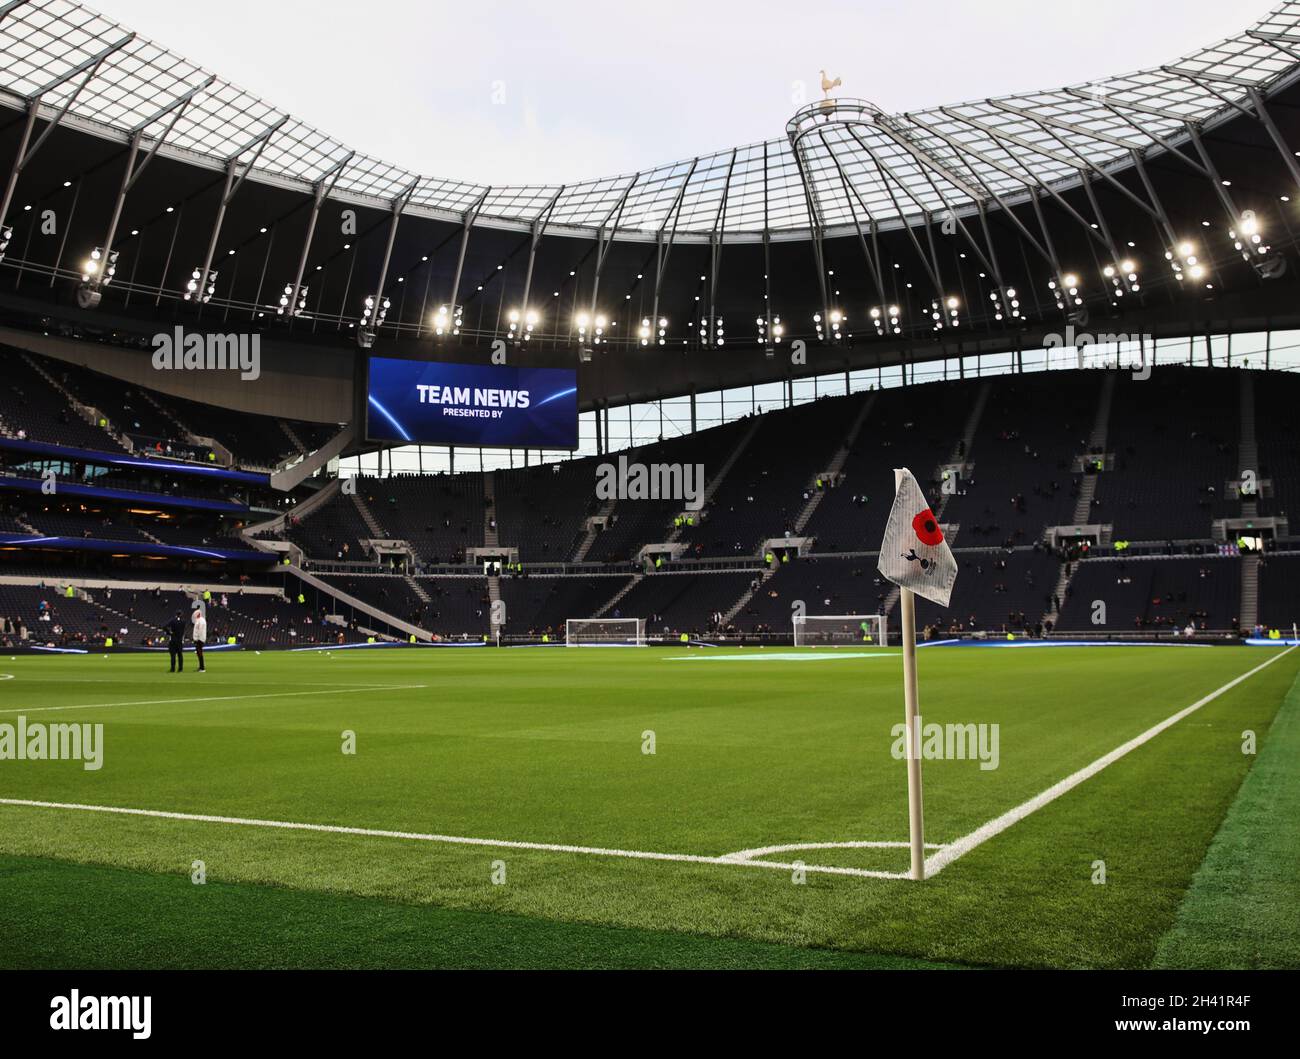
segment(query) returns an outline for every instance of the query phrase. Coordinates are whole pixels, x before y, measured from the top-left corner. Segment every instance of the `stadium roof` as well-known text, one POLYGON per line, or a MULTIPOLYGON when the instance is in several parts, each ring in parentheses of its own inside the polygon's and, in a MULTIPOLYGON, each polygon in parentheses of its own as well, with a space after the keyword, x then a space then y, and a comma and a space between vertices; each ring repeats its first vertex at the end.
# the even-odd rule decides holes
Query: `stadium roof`
POLYGON ((472 217, 478 224, 592 233, 604 227, 627 237, 671 231, 677 236, 799 237, 814 228, 827 235, 872 221, 882 229, 927 222, 930 214, 1022 201, 1032 188, 1077 186, 1085 173, 1130 166, 1134 152, 1161 151, 1187 137, 1189 124, 1202 129, 1243 111, 1253 89, 1263 95, 1295 76, 1300 62, 1300 0, 1283 3, 1248 30, 1162 66, 1078 85, 887 116, 866 101, 838 100, 830 110, 813 103, 793 118, 785 136, 628 174, 564 185, 484 185, 419 174, 359 153, 252 94, 72 0, 0 0, 0 104, 21 108, 36 100, 43 117, 66 111, 64 122, 119 141, 142 131, 146 147, 163 138, 161 152, 208 167, 248 166, 251 179, 304 190, 323 182, 333 197, 380 204, 409 196, 407 209, 430 216, 472 217))

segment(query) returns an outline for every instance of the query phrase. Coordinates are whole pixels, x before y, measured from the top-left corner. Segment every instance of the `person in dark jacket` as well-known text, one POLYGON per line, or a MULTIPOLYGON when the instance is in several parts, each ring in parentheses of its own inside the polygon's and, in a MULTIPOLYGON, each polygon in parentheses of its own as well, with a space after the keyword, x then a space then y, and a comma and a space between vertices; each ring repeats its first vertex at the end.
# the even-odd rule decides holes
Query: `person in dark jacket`
POLYGON ((171 665, 171 672, 183 671, 184 665, 184 656, 183 651, 185 624, 180 611, 176 611, 172 619, 166 626, 169 636, 169 650, 171 665))

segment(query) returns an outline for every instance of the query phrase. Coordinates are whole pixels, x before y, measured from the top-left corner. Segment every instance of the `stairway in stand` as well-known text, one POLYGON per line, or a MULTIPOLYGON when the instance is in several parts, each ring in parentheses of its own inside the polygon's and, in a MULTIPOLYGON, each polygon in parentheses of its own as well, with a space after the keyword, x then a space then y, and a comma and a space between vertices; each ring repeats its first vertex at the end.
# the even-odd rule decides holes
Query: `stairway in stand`
MULTIPOLYGON (((484 547, 495 548, 499 546, 499 531, 495 524, 495 472, 483 472, 484 513, 483 521, 484 547)), ((500 576, 488 576, 487 587, 490 606, 489 611, 490 633, 493 642, 498 642, 502 624, 496 620, 501 611, 500 576)))
MULTIPOLYGON (((80 401, 65 387, 35 358, 23 353, 22 358, 28 365, 68 402, 71 410, 87 423, 102 430, 107 438, 112 440, 117 446, 129 452, 133 451, 132 442, 118 431, 103 417, 97 417, 92 409, 80 401)), ((106 450, 112 451, 112 446, 105 445, 106 450)))
MULTIPOLYGON (((1243 369, 1239 374, 1239 407, 1240 413, 1239 470, 1243 473, 1251 470, 1258 480, 1259 474, 1258 450, 1255 424, 1255 408, 1254 373, 1243 369)), ((1259 555, 1249 554, 1242 557, 1241 572, 1239 627, 1242 632, 1250 632, 1258 621, 1259 569, 1259 555)), ((1242 495, 1241 518, 1254 520, 1258 515, 1258 505, 1256 497, 1242 495)))
MULTIPOLYGON (((830 478, 838 475, 842 470, 862 428, 867 420, 876 401, 876 394, 872 393, 868 396, 845 436, 843 443, 832 458, 830 464, 825 468, 816 470, 819 477, 824 471, 830 478)), ((794 536, 801 536, 821 502, 826 490, 813 488, 807 502, 796 518, 794 524, 794 536)))
POLYGON ((374 539, 384 540, 389 539, 389 534, 379 523, 359 492, 350 493, 350 498, 359 516, 370 531, 374 539))
MULTIPOLYGON (((1116 371, 1105 371, 1102 381, 1093 425, 1088 440, 1088 451, 1085 456, 1092 453, 1105 454, 1107 446, 1110 416, 1117 376, 1116 371)), ((1046 629, 1049 625, 1053 630, 1059 617, 1059 606, 1064 604, 1073 575, 1078 570, 1078 562, 1061 564, 1056 585, 1041 620, 1046 629)), ((1080 526, 1090 524, 1092 507, 1100 474, 1083 473, 1080 480, 1080 488, 1072 519, 1072 525, 1080 526)))
MULTIPOLYGON (((1105 454, 1108 438, 1108 426, 1116 379, 1115 372, 1107 371, 1104 377, 1093 427, 1088 440, 1088 453, 1105 454)), ((1072 525, 1085 525, 1091 522, 1092 503, 1095 497, 1098 478, 1098 474, 1083 474, 1080 485, 1080 491, 1073 514, 1072 525)))
MULTIPOLYGON (((986 381, 980 385, 964 426, 963 432, 957 443, 955 443, 948 462, 953 464, 967 462, 970 458, 976 433, 989 399, 991 384, 986 381)), ((879 611, 885 617, 887 626, 889 616, 897 604, 900 596, 900 590, 897 585, 892 585, 879 611)), ((941 493, 935 514, 938 521, 942 523, 944 513, 951 495, 941 493)))

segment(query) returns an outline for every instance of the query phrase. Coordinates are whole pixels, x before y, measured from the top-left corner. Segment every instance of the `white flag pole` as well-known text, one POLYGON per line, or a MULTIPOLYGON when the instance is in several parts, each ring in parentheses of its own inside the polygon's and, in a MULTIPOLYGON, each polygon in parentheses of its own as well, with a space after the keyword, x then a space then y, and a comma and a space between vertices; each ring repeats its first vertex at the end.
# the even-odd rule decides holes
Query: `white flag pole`
POLYGON ((909 827, 911 859, 910 878, 921 881, 925 876, 923 830, 923 804, 920 747, 921 724, 919 718, 917 684, 914 593, 903 587, 900 594, 903 654, 906 732, 909 827))

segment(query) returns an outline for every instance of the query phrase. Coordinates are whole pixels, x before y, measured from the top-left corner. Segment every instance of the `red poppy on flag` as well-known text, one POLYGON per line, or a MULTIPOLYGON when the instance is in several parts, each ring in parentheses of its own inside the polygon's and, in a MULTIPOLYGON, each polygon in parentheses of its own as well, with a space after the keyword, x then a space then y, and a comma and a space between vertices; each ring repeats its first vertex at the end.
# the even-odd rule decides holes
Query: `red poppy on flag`
POLYGON ((912 526, 919 540, 927 546, 935 547, 944 542, 944 535, 933 514, 928 507, 912 519, 912 526))

